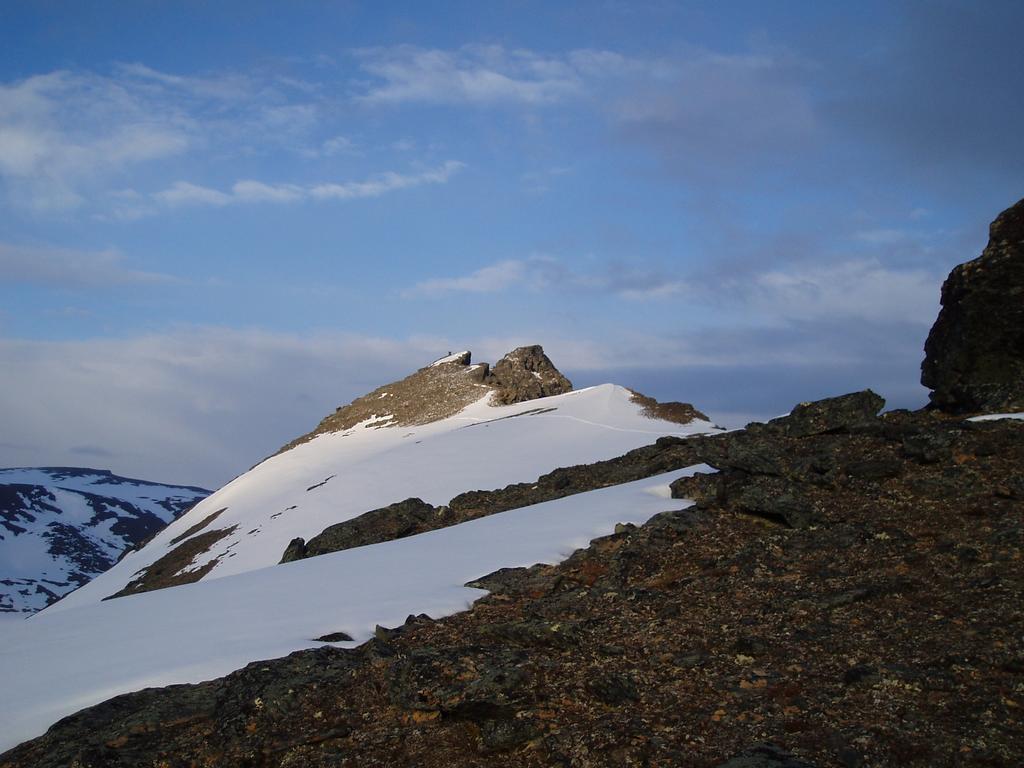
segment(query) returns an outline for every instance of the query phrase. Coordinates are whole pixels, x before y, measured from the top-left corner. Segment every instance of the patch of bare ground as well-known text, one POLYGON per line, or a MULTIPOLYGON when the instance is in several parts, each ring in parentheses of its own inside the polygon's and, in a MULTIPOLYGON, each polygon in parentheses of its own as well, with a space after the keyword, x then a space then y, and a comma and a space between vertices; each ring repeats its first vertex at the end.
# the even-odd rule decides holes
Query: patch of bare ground
POLYGON ((662 420, 682 424, 688 424, 695 420, 709 421, 708 417, 691 404, 675 401, 661 403, 655 399, 630 389, 632 393, 631 401, 643 407, 642 413, 649 418, 662 420))
POLYGON ((488 371, 487 364, 471 365, 471 356, 468 352, 452 361, 424 367, 402 380, 380 387, 342 407, 323 419, 314 430, 286 444, 277 453, 282 453, 310 440, 321 434, 345 431, 361 423, 376 419, 380 427, 409 426, 428 423, 453 415, 486 395, 492 390, 482 382, 488 371))
MULTIPOLYGON (((132 581, 119 591, 105 598, 105 600, 199 581, 216 566, 218 559, 212 559, 201 567, 187 570, 197 556, 205 552, 220 540, 232 534, 237 529, 237 525, 201 533, 187 539, 135 575, 132 581)), ((203 527, 219 514, 220 510, 209 517, 197 526, 197 530, 203 527)))
POLYGON ((171 540, 170 544, 175 545, 180 543, 194 534, 208 526, 211 523, 221 514, 227 510, 227 506, 217 510, 209 515, 201 521, 191 526, 184 532, 171 540))

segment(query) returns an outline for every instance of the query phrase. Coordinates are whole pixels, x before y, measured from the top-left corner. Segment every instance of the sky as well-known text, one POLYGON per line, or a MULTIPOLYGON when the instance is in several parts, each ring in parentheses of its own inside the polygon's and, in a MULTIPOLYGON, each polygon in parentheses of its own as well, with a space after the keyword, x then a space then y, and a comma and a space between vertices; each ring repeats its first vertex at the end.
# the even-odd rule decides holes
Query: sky
POLYGON ((1015 0, 906 2, 408 2, 5 2, 0 8, 0 452, 0 466, 90 466, 159 481, 219 487, 337 407, 452 350, 471 349, 476 360, 492 362, 518 344, 539 343, 577 386, 616 382, 664 400, 688 400, 729 427, 787 412, 796 402, 872 387, 894 407, 920 407, 927 399, 918 382, 922 349, 947 271, 981 252, 990 220, 1024 195, 1024 51, 1018 41, 1024 6, 1015 0))

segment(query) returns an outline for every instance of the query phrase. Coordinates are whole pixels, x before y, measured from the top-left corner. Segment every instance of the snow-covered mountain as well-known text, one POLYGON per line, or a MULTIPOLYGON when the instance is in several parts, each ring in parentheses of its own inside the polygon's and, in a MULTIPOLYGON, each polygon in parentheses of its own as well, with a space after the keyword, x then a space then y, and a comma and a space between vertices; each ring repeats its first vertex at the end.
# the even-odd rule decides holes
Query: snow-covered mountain
POLYGON ((642 523, 659 512, 688 506, 669 497, 669 482, 697 468, 687 468, 610 487, 596 481, 588 492, 566 496, 555 481, 550 500, 470 519, 414 535, 387 533, 368 545, 281 564, 285 550, 297 539, 309 540, 328 528, 414 497, 441 520, 451 511, 449 503, 461 494, 520 484, 525 497, 553 469, 611 459, 667 436, 684 437, 718 430, 687 404, 661 404, 612 384, 575 391, 537 347, 516 350, 493 367, 470 363, 469 352, 450 355, 333 413, 313 430, 208 497, 109 570, 28 621, 0 627, 5 652, 0 658, 0 675, 11 694, 0 703, 0 721, 6 725, 0 750, 39 733, 60 717, 121 692, 220 676, 251 662, 321 645, 323 635, 366 641, 378 626, 398 625, 410 614, 445 615, 465 608, 484 592, 463 585, 497 569, 557 561, 623 522, 642 523))
POLYGON ((111 567, 128 548, 142 543, 210 492, 196 487, 174 486, 116 476, 109 471, 83 468, 47 467, 41 468, 0 469, 0 613, 29 613, 37 611, 111 567))

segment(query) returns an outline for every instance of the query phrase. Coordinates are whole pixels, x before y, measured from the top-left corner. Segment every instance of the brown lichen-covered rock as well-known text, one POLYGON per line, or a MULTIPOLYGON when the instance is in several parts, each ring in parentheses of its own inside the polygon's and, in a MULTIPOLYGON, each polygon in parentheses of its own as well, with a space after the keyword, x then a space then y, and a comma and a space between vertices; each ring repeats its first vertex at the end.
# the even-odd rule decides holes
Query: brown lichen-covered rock
POLYGON ((507 354, 493 366, 485 381, 496 389, 494 401, 501 404, 511 404, 548 396, 566 393, 572 391, 572 384, 554 365, 544 352, 540 344, 518 348, 507 354))
POLYGON ((932 390, 931 404, 941 410, 957 413, 1024 409, 1024 199, 998 216, 991 225, 989 243, 979 257, 954 268, 943 285, 941 297, 942 309, 926 341, 921 382, 932 390))

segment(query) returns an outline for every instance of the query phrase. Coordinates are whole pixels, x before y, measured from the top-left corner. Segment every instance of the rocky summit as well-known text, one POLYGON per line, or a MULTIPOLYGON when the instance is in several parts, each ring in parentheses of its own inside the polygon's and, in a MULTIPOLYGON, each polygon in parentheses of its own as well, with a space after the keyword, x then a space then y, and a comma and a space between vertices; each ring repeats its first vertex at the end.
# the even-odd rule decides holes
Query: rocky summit
POLYGON ((382 386, 344 406, 323 419, 315 429, 283 446, 279 453, 289 450, 321 434, 346 430, 364 422, 381 427, 421 425, 453 415, 469 404, 491 393, 494 404, 508 405, 572 391, 572 384, 554 365, 539 345, 519 347, 507 354, 492 367, 487 363, 472 363, 471 351, 449 354, 399 381, 382 386))
POLYGON ((1024 408, 1024 199, 998 215, 991 225, 988 245, 979 257, 953 268, 943 286, 941 296, 942 309, 926 341, 921 382, 932 390, 931 401, 934 406, 955 413, 1019 410, 1024 408))

